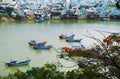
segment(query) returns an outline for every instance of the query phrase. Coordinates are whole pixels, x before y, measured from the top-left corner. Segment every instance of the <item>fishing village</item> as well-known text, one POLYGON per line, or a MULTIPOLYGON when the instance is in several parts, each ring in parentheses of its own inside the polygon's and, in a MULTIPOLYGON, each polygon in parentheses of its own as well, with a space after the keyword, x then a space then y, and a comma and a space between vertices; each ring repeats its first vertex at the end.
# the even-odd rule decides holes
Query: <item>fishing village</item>
POLYGON ((0 20, 2 21, 12 19, 19 20, 34 19, 36 22, 47 21, 51 19, 92 19, 103 20, 107 20, 120 19, 120 13, 119 9, 116 8, 116 2, 113 0, 95 0, 91 1, 77 0, 69 0, 71 1, 64 0, 60 0, 56 1, 52 0, 40 0, 42 1, 36 0, 17 0, 11 1, 13 0, 9 0, 5 2, 3 0, 3 4, 1 1, 0 6, 0 20), (2 13, 3 15, 5 17, 2 17, 2 13))
POLYGON ((120 74, 119 76, 120 70, 120 0, 0 0, 0 37, 1 35, 0 42, 0 79, 120 79, 120 74))

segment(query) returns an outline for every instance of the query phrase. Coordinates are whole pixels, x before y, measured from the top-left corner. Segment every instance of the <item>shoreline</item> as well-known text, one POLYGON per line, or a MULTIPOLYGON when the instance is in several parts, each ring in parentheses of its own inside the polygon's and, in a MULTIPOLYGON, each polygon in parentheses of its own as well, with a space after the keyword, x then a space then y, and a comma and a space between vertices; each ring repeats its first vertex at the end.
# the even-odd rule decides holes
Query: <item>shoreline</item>
MULTIPOLYGON (((0 20, 0 23, 9 22, 15 22, 20 21, 18 22, 29 21, 34 21, 34 18, 28 17, 27 19, 23 20, 17 20, 13 18, 2 17, 0 20)), ((88 19, 84 18, 72 19, 66 19, 62 20, 64 19, 61 20, 59 17, 59 19, 54 18, 49 20, 55 20, 68 21, 74 20, 75 21, 80 21, 78 20, 85 21, 101 21, 103 20, 97 19, 88 19)), ((107 21, 120 21, 119 19, 110 19, 108 20, 104 20, 107 21)))

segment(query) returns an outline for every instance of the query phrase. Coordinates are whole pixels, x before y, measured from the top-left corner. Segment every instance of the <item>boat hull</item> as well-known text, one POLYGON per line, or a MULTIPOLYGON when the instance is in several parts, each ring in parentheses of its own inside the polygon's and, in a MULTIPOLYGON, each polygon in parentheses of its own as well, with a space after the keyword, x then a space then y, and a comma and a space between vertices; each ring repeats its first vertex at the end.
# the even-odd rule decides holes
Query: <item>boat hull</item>
POLYGON ((48 22, 50 20, 47 19, 45 20, 35 20, 35 22, 48 22))
POLYGON ((78 15, 73 15, 63 14, 65 15, 61 15, 60 17, 62 20, 67 19, 78 19, 78 15))
POLYGON ((66 42, 81 42, 82 39, 75 39, 71 38, 73 39, 66 39, 66 42))
POLYGON ((46 50, 52 48, 52 46, 50 45, 46 46, 35 46, 34 49, 46 50))
POLYGON ((59 38, 62 39, 72 38, 76 35, 65 36, 67 35, 60 35, 59 38))
POLYGON ((28 46, 35 46, 40 45, 38 46, 43 46, 48 42, 46 41, 38 43, 35 42, 37 41, 31 41, 27 43, 30 45, 28 46))
POLYGON ((28 65, 29 64, 31 60, 30 59, 25 61, 20 62, 14 61, 7 63, 5 63, 5 65, 10 66, 21 66, 28 65))

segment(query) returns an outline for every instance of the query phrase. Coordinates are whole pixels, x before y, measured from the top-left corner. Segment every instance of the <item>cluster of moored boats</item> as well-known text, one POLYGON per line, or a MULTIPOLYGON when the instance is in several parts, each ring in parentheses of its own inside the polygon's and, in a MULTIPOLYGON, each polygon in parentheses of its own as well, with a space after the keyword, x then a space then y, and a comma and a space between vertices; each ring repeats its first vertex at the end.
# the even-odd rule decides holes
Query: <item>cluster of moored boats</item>
MULTIPOLYGON (((47 41, 39 42, 34 41, 36 40, 31 40, 28 42, 29 46, 31 46, 33 49, 38 50, 48 50, 52 48, 54 46, 50 45, 46 45, 47 41)), ((30 63, 31 59, 28 59, 20 61, 17 60, 13 60, 9 62, 5 63, 5 65, 10 66, 19 66, 28 65, 30 63)), ((68 42, 81 42, 82 39, 74 39, 75 34, 74 36, 74 34, 70 35, 63 34, 59 35, 60 40, 61 39, 65 39, 67 43, 68 42)))
POLYGON ((32 40, 29 42, 27 43, 35 49, 42 49, 40 50, 44 49, 48 49, 52 48, 52 45, 46 45, 47 41, 44 41, 40 43, 38 43, 34 40, 32 40))
POLYGON ((62 34, 58 37, 61 39, 65 39, 67 43, 68 42, 81 42, 82 39, 75 39, 74 37, 75 35, 74 34, 67 36, 69 35, 62 34))
MULTIPOLYGON (((102 49, 99 45, 96 45, 96 47, 90 49, 86 49, 85 46, 80 44, 79 46, 72 46, 71 48, 69 47, 62 47, 61 49, 61 53, 63 52, 68 53, 69 56, 81 56, 85 57, 83 56, 88 57, 88 56, 90 57, 97 58, 95 57, 102 58, 102 55, 101 57, 100 53, 102 49), (97 55, 94 55, 95 53, 97 55), (94 54, 93 53, 94 51, 94 54)), ((115 51, 116 50, 116 46, 112 44, 115 42, 119 45, 120 43, 120 33, 109 33, 111 34, 107 37, 103 39, 103 43, 107 44, 106 45, 106 52, 109 52, 111 49, 111 51, 115 51)), ((28 42, 29 46, 31 46, 33 49, 38 50, 48 50, 52 48, 54 46, 50 45, 46 45, 47 41, 39 42, 39 43, 34 40, 32 40, 28 42)), ((74 36, 76 35, 72 34, 72 35, 61 34, 60 36, 59 34, 59 39, 64 40, 66 40, 66 42, 76 42, 80 43, 82 39, 75 39, 74 36)), ((16 60, 8 62, 9 63, 4 63, 8 66, 19 66, 28 65, 30 63, 31 59, 25 59, 27 60, 20 61, 16 61, 16 60)), ((118 49, 120 49, 120 46, 118 46, 118 49)))

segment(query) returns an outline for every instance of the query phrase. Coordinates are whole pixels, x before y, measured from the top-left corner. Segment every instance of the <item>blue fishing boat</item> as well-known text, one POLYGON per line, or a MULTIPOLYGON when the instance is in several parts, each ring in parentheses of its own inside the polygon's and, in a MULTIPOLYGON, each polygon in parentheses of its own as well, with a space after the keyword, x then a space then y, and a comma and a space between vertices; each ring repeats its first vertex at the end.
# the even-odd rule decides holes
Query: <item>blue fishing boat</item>
POLYGON ((61 34, 59 37, 61 39, 73 38, 75 35, 74 34, 70 35, 61 34))
POLYGON ((48 42, 46 41, 45 41, 38 43, 34 40, 31 40, 31 41, 27 43, 31 46, 35 46, 39 45, 43 46, 48 42))
POLYGON ((68 38, 67 37, 66 42, 81 42, 82 39, 76 39, 72 38, 68 38))
POLYGON ((21 66, 28 65, 30 63, 31 59, 28 59, 23 61, 18 61, 14 60, 16 61, 11 61, 7 63, 5 63, 5 65, 10 66, 21 66))
POLYGON ((52 48, 52 45, 42 46, 38 45, 33 48, 36 49, 44 50, 52 48))
POLYGON ((48 22, 50 20, 46 19, 35 19, 35 22, 48 22))

